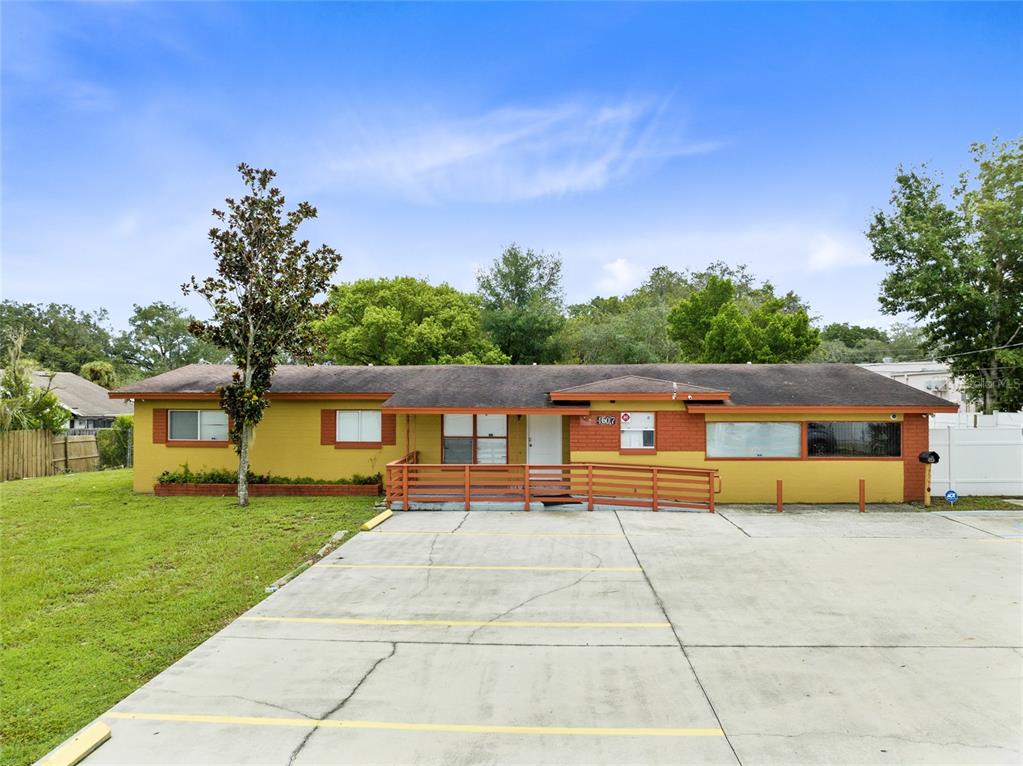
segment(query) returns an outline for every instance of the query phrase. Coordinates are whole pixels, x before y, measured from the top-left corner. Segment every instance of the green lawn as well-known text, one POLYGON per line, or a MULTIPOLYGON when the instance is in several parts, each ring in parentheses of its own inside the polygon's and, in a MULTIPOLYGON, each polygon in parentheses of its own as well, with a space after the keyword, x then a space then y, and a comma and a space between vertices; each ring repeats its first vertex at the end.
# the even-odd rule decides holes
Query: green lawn
POLYGON ((962 496, 954 503, 954 507, 940 495, 934 495, 932 499, 932 503, 929 510, 940 510, 944 511, 955 510, 967 511, 972 510, 1023 510, 1023 506, 1007 502, 1004 498, 991 496, 962 496))
POLYGON ((227 498, 161 498, 133 494, 129 469, 8 482, 0 485, 0 575, 0 695, 4 765, 30 763, 266 596, 263 589, 312 554, 338 529, 353 531, 374 514, 372 498, 256 498, 243 510, 227 498))

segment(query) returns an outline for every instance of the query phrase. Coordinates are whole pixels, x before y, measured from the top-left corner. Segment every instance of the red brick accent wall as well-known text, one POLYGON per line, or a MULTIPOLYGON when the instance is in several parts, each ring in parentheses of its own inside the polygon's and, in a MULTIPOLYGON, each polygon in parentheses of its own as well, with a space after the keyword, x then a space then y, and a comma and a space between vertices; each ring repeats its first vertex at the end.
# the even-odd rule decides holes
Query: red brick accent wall
MULTIPOLYGON (((655 443, 657 451, 681 451, 704 452, 706 443, 705 417, 702 413, 697 414, 680 411, 657 411, 655 417, 655 443)), ((572 416, 569 420, 570 449, 574 452, 583 451, 611 451, 618 452, 620 448, 620 426, 617 420, 618 413, 606 413, 616 415, 616 423, 612 425, 596 425, 597 414, 585 416, 572 416)))
POLYGON ((926 466, 918 460, 919 453, 929 449, 929 420, 926 415, 912 414, 906 414, 902 426, 902 453, 904 477, 904 501, 920 501, 924 499, 926 476, 926 466))
POLYGON ((383 445, 396 445, 396 413, 382 413, 381 418, 381 441, 383 445))
POLYGON ((569 417, 569 443, 571 452, 590 451, 618 451, 620 447, 620 427, 617 421, 617 413, 606 413, 616 415, 615 425, 596 425, 596 415, 578 415, 569 417))
POLYGON ((152 440, 154 444, 166 444, 168 432, 168 409, 154 409, 152 416, 152 440))
POLYGON ((334 445, 336 438, 336 410, 321 410, 321 422, 320 445, 334 445))
POLYGON ((655 442, 658 451, 677 451, 704 452, 706 447, 706 429, 704 413, 697 413, 666 411, 660 411, 656 413, 655 442))

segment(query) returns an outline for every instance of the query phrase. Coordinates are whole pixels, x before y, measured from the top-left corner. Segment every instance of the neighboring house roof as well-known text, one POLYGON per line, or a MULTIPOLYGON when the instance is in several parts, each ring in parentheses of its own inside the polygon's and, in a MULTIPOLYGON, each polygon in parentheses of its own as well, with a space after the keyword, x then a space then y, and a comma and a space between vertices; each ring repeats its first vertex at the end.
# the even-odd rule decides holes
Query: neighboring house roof
POLYGON ((35 371, 31 373, 33 384, 40 388, 48 388, 55 394, 62 405, 76 416, 85 417, 110 417, 133 414, 133 406, 128 402, 110 399, 108 390, 74 373, 64 372, 51 373, 47 372, 35 371))
MULTIPOLYGON (((344 398, 358 394, 383 400, 383 407, 397 409, 426 409, 485 408, 502 409, 565 408, 551 401, 550 393, 590 385, 615 387, 623 380, 655 379, 659 387, 672 383, 730 395, 730 401, 700 405, 706 408, 781 407, 869 407, 945 411, 949 402, 851 364, 782 364, 760 365, 732 364, 641 364, 637 365, 427 366, 279 366, 270 391, 271 397, 344 398)), ((228 384, 235 369, 232 365, 190 365, 139 382, 110 394, 122 398, 181 398, 210 396, 219 385, 228 384)), ((603 394, 593 392, 593 399, 600 400, 603 394)), ((625 385, 656 385, 630 382, 625 385)))

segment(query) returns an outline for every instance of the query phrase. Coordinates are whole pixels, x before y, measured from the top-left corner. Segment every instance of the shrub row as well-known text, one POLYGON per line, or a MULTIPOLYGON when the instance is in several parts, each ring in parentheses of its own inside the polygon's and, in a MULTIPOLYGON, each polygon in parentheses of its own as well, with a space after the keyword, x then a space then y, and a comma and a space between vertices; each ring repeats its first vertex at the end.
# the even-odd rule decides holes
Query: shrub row
MULTIPOLYGON (((348 478, 330 479, 317 479, 309 477, 289 477, 270 474, 259 474, 249 471, 247 475, 249 484, 255 485, 276 484, 329 485, 378 485, 382 483, 382 475, 379 473, 372 475, 355 474, 348 478)), ((237 472, 226 469, 214 469, 199 471, 191 471, 187 463, 175 471, 163 471, 158 478, 159 484, 234 484, 237 480, 237 472)))

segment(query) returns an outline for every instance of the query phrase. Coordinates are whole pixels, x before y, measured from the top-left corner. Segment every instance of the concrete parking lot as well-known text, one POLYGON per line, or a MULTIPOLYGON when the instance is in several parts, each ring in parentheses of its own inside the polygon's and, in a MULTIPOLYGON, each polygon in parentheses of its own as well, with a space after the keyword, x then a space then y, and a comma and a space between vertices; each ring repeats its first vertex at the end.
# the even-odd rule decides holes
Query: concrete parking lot
POLYGON ((655 763, 792 764, 1020 763, 1021 753, 1023 513, 852 513, 841 511, 778 514, 727 509, 720 514, 627 512, 416 512, 397 515, 373 532, 360 534, 102 716, 114 735, 85 761, 89 764, 223 763, 318 764, 650 764, 655 763))

